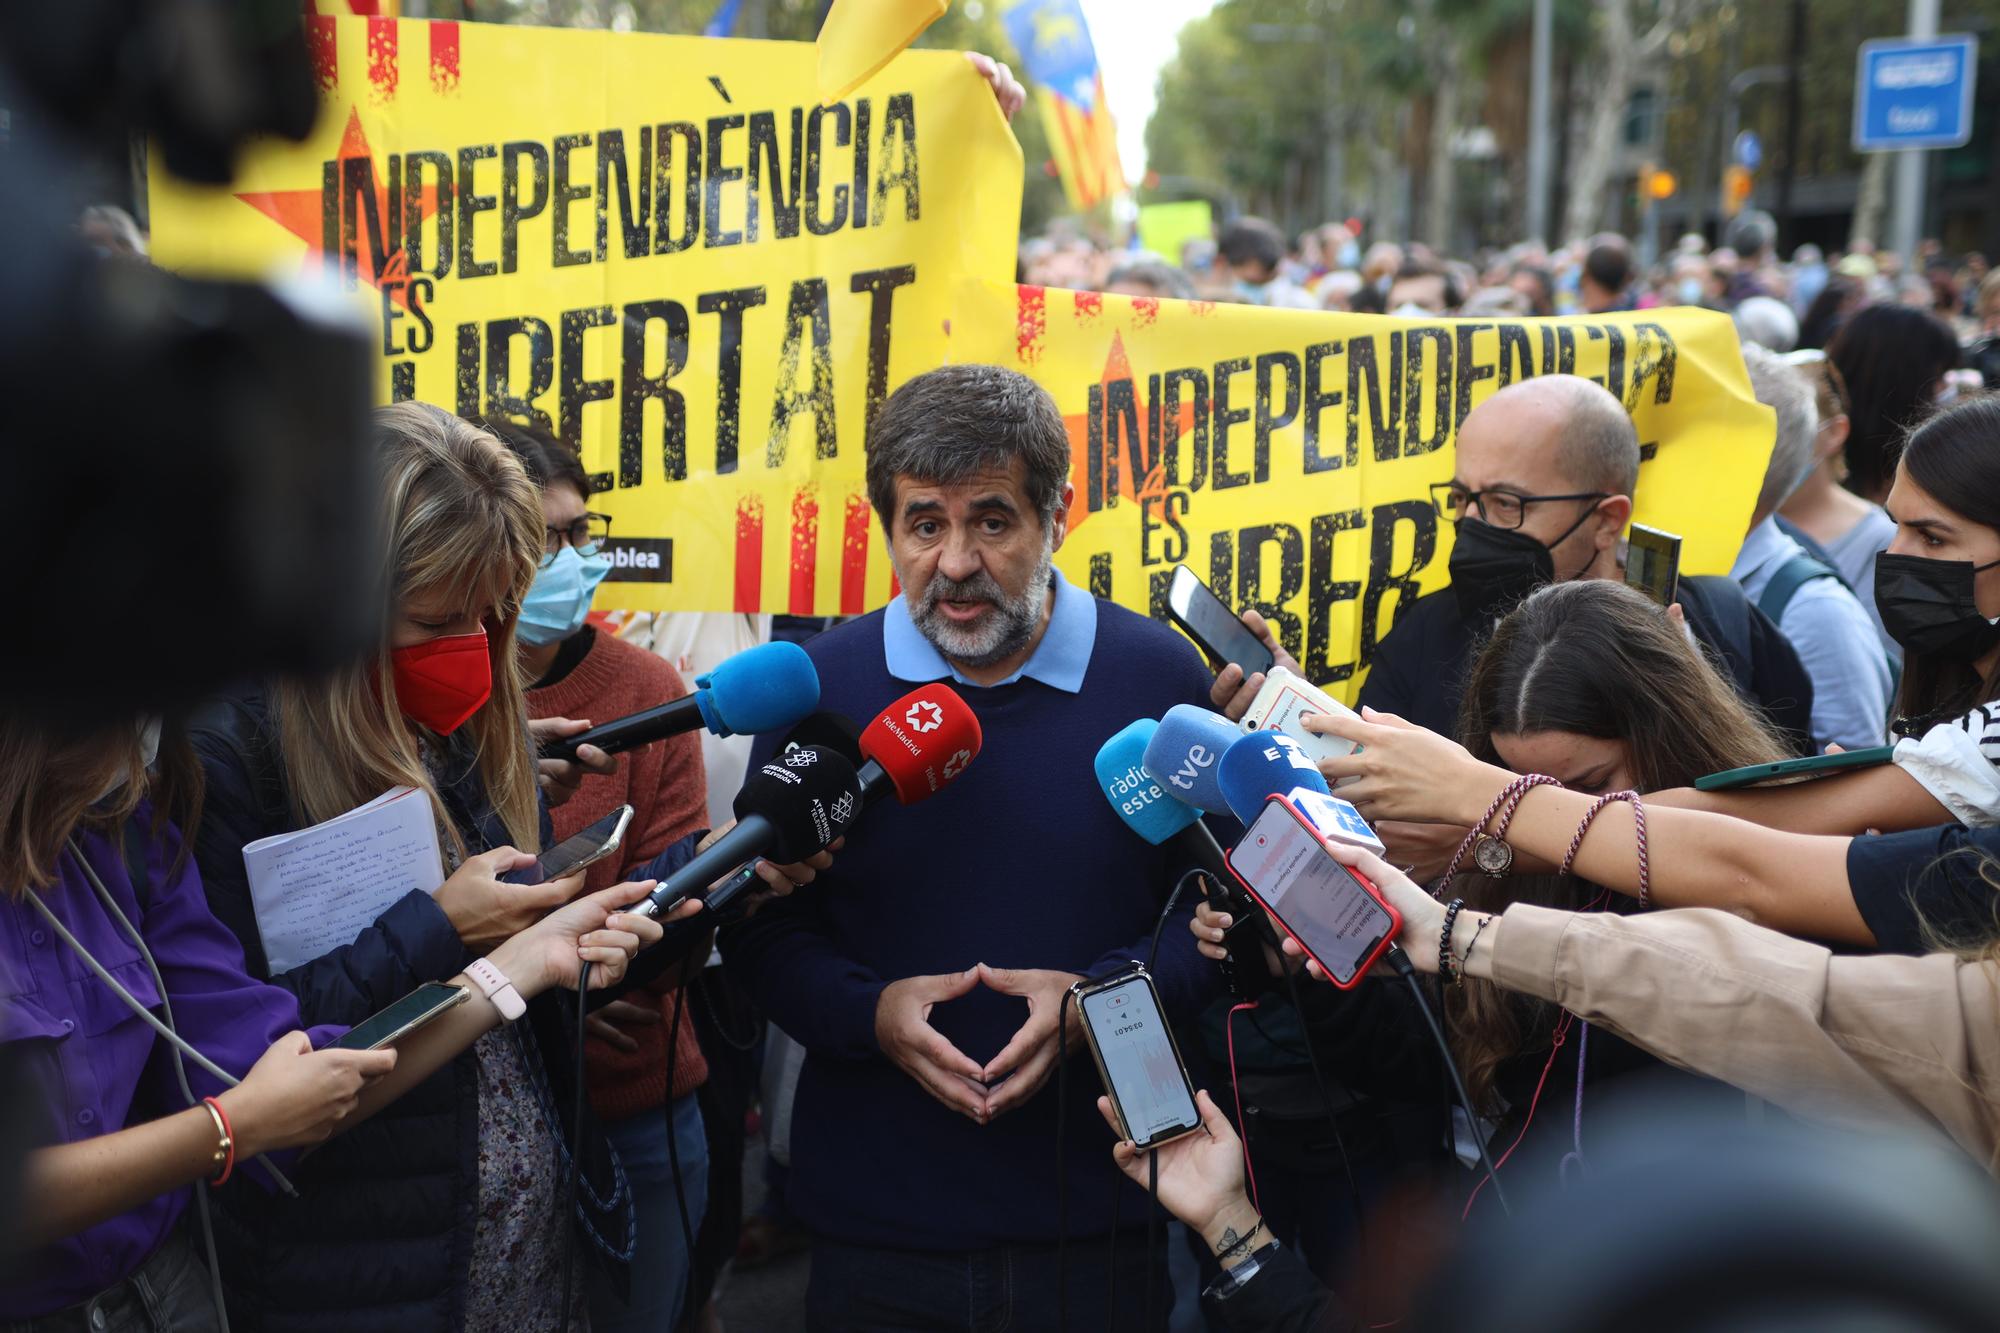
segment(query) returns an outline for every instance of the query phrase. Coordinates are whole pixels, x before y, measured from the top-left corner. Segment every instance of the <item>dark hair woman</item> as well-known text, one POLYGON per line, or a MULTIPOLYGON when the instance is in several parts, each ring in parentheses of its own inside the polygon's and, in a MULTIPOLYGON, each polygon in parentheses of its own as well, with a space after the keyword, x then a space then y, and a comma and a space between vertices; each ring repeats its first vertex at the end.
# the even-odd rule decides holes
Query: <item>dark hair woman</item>
MULTIPOLYGON (((1475 757, 1519 773, 1555 776, 1569 789, 1594 795, 1625 790, 1648 792, 1687 785, 1703 774, 1786 758, 1788 751, 1661 607, 1631 588, 1605 580, 1579 580, 1541 588, 1500 623, 1470 672, 1461 719, 1462 743, 1475 757)), ((1534 1073, 1520 1057, 1548 1050, 1560 1016, 1556 1007, 1505 993, 1487 983, 1469 981, 1451 992, 1452 1038, 1470 1092, 1482 1102, 1499 1090, 1509 1105, 1522 1106, 1520 1077, 1534 1073)), ((1599 887, 1577 878, 1531 875, 1471 876, 1459 887, 1470 905, 1492 912, 1518 901, 1574 910, 1606 896, 1599 887)), ((1594 1057, 1608 1063, 1636 1052, 1607 1036, 1594 1057)))
POLYGON ((1869 500, 1883 504, 1894 478, 1896 460, 1905 434, 1933 411, 1945 375, 1959 365, 1961 352, 1952 330, 1924 309, 1879 304, 1859 311, 1841 327, 1826 349, 1848 388, 1851 425, 1845 448, 1849 489, 1869 500))

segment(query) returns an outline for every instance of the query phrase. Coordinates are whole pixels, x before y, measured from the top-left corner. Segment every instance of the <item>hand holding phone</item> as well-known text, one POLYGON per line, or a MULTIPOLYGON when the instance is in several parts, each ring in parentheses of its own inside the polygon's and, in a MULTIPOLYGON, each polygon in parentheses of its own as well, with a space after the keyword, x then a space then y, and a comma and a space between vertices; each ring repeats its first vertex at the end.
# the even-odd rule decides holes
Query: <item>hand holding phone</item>
POLYGON ((464 986, 430 982, 353 1027, 333 1044, 339 1048, 351 1050, 373 1050, 393 1044, 404 1036, 422 1027, 468 998, 469 992, 464 986))
POLYGON ((1245 679, 1270 670, 1275 660, 1271 650, 1184 564, 1174 569, 1168 597, 1168 617, 1198 645, 1218 669, 1231 663, 1241 668, 1245 679))
POLYGON ((1150 975, 1136 963, 1132 968, 1096 982, 1079 982, 1073 989, 1085 1038, 1103 1081, 1120 1136, 1142 1152, 1199 1130, 1202 1120, 1187 1072, 1163 1013, 1150 975))
POLYGON ((1661 606, 1670 606, 1677 600, 1680 556, 1682 543, 1680 536, 1634 522, 1628 537, 1625 580, 1628 585, 1644 591, 1661 606))
POLYGON ((1336 987, 1346 989, 1356 984, 1393 943, 1402 925, 1400 915, 1362 875, 1335 858, 1310 817, 1290 798, 1273 795, 1227 858, 1231 869, 1273 921, 1290 936, 1336 987))
POLYGON ((627 803, 542 853, 534 864, 503 874, 500 879, 509 883, 536 885, 563 878, 587 867, 618 851, 634 811, 627 803))

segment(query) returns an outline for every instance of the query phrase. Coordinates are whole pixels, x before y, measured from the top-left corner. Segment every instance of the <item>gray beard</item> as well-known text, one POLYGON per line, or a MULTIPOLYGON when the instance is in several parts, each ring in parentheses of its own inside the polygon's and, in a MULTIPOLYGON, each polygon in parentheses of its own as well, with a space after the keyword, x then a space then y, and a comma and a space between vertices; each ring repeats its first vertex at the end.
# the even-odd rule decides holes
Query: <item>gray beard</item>
POLYGON ((990 666, 1019 651, 1035 636, 1052 580, 1052 542, 1046 546, 1021 595, 1010 599, 991 575, 984 572, 965 582, 934 575, 912 620, 920 632, 948 661, 975 668, 990 666), (948 619, 937 606, 940 601, 963 599, 987 600, 992 607, 983 620, 971 626, 961 626, 948 619))

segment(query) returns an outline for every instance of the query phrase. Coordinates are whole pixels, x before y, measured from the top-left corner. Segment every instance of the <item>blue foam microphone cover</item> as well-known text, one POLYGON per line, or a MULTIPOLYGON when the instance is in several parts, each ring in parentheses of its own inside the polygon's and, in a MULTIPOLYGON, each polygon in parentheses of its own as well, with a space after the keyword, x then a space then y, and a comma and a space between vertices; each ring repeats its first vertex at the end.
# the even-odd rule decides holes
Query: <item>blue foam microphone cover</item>
POLYGON ((770 732, 791 727, 816 710, 821 692, 817 673, 808 654, 794 642, 774 641, 735 654, 696 680, 696 699, 707 729, 719 736, 770 732))
POLYGON ((1116 733, 1101 746, 1094 760, 1094 769, 1100 788, 1121 819, 1147 842, 1158 846, 1194 823, 1200 815, 1196 809, 1168 795, 1148 773, 1144 762, 1149 744, 1161 724, 1152 719, 1138 719, 1116 733))
POLYGON ((1219 784, 1231 813, 1247 827, 1258 817, 1269 795, 1288 793, 1302 787, 1323 794, 1330 790, 1313 760, 1289 737, 1277 731, 1260 731, 1243 735, 1228 748, 1217 767, 1219 784))
POLYGON ((1228 811, 1218 774, 1220 757, 1244 734, 1239 728, 1218 714, 1189 703, 1172 707, 1160 721, 1145 751, 1145 767, 1169 795, 1202 811, 1212 813, 1228 811))

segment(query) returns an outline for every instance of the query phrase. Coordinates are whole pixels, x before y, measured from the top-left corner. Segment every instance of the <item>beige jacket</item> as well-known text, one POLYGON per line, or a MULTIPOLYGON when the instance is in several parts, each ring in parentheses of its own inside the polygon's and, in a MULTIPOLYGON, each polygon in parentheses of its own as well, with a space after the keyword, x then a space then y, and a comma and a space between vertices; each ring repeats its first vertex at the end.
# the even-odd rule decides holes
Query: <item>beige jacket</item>
POLYGON ((1472 970, 1509 989, 1547 999, 1681 1067, 1728 1082, 1802 1116, 1854 1127, 1919 1127, 1946 1135, 1991 1171, 2000 1169, 2000 968, 1943 954, 1847 956, 1758 927, 1722 911, 1689 908, 1636 916, 1571 913, 1515 904, 1501 918, 1491 959, 1475 959, 1472 970))

